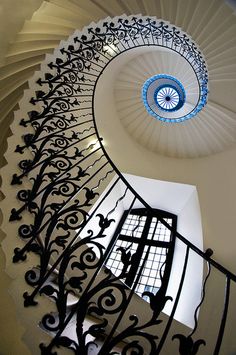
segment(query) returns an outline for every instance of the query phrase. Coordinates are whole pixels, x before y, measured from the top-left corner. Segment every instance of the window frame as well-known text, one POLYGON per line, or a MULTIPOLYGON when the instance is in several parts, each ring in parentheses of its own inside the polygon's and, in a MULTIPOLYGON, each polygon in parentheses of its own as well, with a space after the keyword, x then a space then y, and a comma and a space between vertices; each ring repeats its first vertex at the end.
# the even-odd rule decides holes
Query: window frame
MULTIPOLYGON (((160 288, 156 291, 165 294, 168 284, 172 265, 175 243, 175 233, 177 229, 177 215, 158 209, 153 209, 150 211, 144 208, 137 208, 130 210, 126 210, 123 214, 112 238, 111 247, 105 266, 112 271, 112 267, 108 267, 107 263, 111 255, 114 251, 117 245, 117 241, 122 241, 135 242, 137 245, 136 255, 132 259, 132 263, 123 282, 131 289, 136 279, 137 272, 139 272, 139 267, 142 267, 140 262, 142 255, 144 255, 146 246, 166 249, 166 257, 159 270, 161 283, 160 288), (140 217, 144 216, 146 219, 140 237, 129 236, 121 234, 122 229, 129 215, 136 215, 140 217), (160 219, 171 219, 172 221, 171 229, 169 237, 169 241, 154 240, 155 235, 158 224, 161 223, 160 219), (151 239, 148 239, 150 228, 153 218, 157 218, 155 227, 152 233, 151 239), (163 275, 161 277, 161 269, 164 263, 165 267, 163 275)), ((144 274, 144 270, 148 268, 143 267, 134 293, 139 293, 137 290, 137 286, 141 284, 140 281, 144 274)), ((150 248, 148 248, 149 252, 150 255, 150 248)), ((121 259, 119 263, 122 263, 121 259)), ((149 287, 148 283, 146 286, 149 287)))

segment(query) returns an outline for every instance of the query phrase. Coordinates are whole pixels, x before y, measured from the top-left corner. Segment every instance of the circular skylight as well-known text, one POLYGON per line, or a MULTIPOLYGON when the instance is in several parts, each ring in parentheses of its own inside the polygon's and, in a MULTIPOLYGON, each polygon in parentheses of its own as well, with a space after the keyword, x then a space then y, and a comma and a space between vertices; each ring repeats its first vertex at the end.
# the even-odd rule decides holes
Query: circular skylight
POLYGON ((180 99, 179 93, 178 92, 174 87, 166 85, 160 88, 159 87, 156 94, 155 92, 156 97, 155 95, 156 102, 160 109, 164 110, 171 111, 176 109, 179 103, 180 99))
POLYGON ((142 91, 142 97, 144 105, 148 113, 159 120, 166 122, 181 122, 191 118, 197 114, 201 110, 205 103, 201 100, 196 102, 196 106, 188 103, 186 103, 186 96, 185 88, 179 80, 173 76, 165 74, 158 74, 146 80, 143 86, 142 91))

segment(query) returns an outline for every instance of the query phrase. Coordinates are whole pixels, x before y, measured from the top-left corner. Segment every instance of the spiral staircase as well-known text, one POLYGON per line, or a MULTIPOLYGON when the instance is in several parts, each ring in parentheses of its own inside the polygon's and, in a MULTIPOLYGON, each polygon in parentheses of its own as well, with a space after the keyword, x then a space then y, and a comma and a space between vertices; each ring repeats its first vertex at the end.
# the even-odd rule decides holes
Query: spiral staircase
MULTIPOLYGON (((233 9, 223 1, 134 1, 68 1, 52 0, 41 4, 30 20, 26 21, 5 56, 5 62, 0 71, 2 81, 1 96, 2 152, 6 149, 6 139, 9 135, 2 174, 2 191, 5 197, 2 203, 3 219, 2 229, 6 235, 2 244, 6 257, 6 273, 12 281, 4 277, 17 306, 17 317, 23 325, 17 328, 32 353, 52 354, 55 350, 59 353, 94 354, 122 353, 167 354, 234 354, 236 346, 232 333, 235 321, 232 314, 235 297, 235 274, 234 261, 235 256, 234 231, 234 156, 236 134, 235 117, 236 45, 235 41, 236 25, 233 9), (104 253, 102 235, 107 233, 118 206, 131 194, 130 210, 135 200, 149 211, 153 209, 127 181, 121 171, 157 179, 196 185, 199 193, 204 233, 204 249, 214 248, 215 262, 209 250, 205 252, 187 240, 187 236, 176 233, 176 238, 186 245, 185 263, 175 302, 169 318, 162 312, 165 302, 156 295, 155 304, 164 302, 158 311, 150 296, 150 305, 137 297, 131 288, 131 300, 126 286, 122 284, 108 271, 99 272, 108 255, 109 247, 104 253), (207 269, 204 273, 201 298, 194 311, 194 325, 192 330, 173 320, 191 252, 195 253, 204 260, 207 269), (157 74, 170 78, 184 88, 186 98, 180 111, 154 109, 141 94, 145 83, 157 74), (118 181, 122 186, 120 195, 108 209, 101 206, 118 181), (78 239, 79 234, 88 229, 100 211, 100 221, 93 234, 78 239), (105 292, 107 286, 122 294, 121 305, 115 304, 112 295, 105 292), (136 308, 143 308, 147 314, 140 313, 134 314, 136 308), (98 249, 100 264, 92 249, 98 249), (71 256, 78 259, 76 264, 70 264, 71 256), (96 292, 97 282, 104 295, 96 292), (226 276, 226 294, 222 293, 226 276), (209 296, 204 297, 208 286, 209 296), (12 111, 19 106, 13 117, 12 111), (174 330, 169 335, 171 324, 174 330), (200 305, 202 310, 197 318, 200 305), (212 303, 213 294, 216 302, 212 303)), ((11 344, 6 340, 3 344, 4 351, 27 353, 25 345, 11 344)), ((171 229, 164 219, 160 219, 162 224, 171 229)), ((121 297, 114 290, 115 299, 121 297)))

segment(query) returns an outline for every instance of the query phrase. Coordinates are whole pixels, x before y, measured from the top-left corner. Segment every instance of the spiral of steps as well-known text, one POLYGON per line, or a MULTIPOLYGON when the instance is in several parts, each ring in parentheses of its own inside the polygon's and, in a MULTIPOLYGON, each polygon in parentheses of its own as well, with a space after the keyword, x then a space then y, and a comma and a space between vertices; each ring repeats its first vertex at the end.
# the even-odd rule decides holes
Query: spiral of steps
MULTIPOLYGON (((112 1, 108 6, 107 1, 62 1, 56 0, 48 2, 44 1, 31 19, 27 20, 6 54, 5 62, 0 71, 2 91, 1 96, 1 112, 2 140, 6 136, 12 111, 16 106, 27 85, 27 81, 38 68, 45 54, 52 51, 59 43, 76 29, 82 28, 86 24, 97 19, 124 14, 133 14, 154 15, 176 25, 192 37, 199 46, 206 60, 209 74, 209 96, 207 109, 202 112, 198 120, 185 123, 182 130, 177 125, 173 126, 158 125, 153 122, 143 117, 143 129, 138 118, 138 139, 134 130, 130 134, 150 150, 171 156, 186 157, 198 157, 218 152, 226 149, 235 142, 235 101, 233 97, 233 89, 235 85, 235 63, 236 51, 234 38, 235 32, 235 18, 232 10, 223 0, 211 1, 207 8, 204 1, 193 2, 173 1, 129 1, 126 5, 125 1, 112 1), (150 133, 154 129, 161 138, 160 142, 154 142, 154 138, 150 140, 150 133), (163 144, 167 140, 171 142, 169 147, 163 144), (147 121, 150 128, 146 129, 147 121)), ((167 70, 167 62, 155 64, 160 67, 153 67, 152 59, 148 57, 150 68, 151 72, 167 70)), ((148 58, 139 58, 139 64, 136 63, 136 75, 134 67, 128 79, 132 82, 142 67, 141 61, 148 58)), ((121 121, 130 133, 132 129, 122 116, 121 121)), ((143 72, 139 78, 140 84, 147 75, 143 72)), ((122 110, 122 115, 126 115, 121 102, 117 110, 122 110)), ((175 68, 179 69, 177 62, 175 68)), ((119 87, 123 85, 120 81, 119 87)))
MULTIPOLYGON (((15 153, 16 143, 23 154, 21 161, 30 161, 37 150, 31 141, 25 140, 23 146, 21 137, 28 133, 30 138, 38 128, 29 112, 44 110, 45 99, 40 102, 40 88, 46 92, 48 83, 43 82, 46 74, 56 75, 61 62, 56 63, 54 58, 62 58, 65 62, 66 54, 59 50, 74 43, 74 38, 82 34, 78 30, 66 41, 62 41, 77 29, 83 28, 83 34, 89 35, 89 27, 102 27, 105 22, 109 22, 113 16, 118 16, 113 21, 117 24, 121 15, 129 20, 141 13, 146 19, 155 16, 162 19, 186 32, 199 47, 206 61, 209 78, 207 103, 196 116, 183 122, 175 123, 159 121, 146 112, 141 93, 144 82, 157 74, 166 74, 177 78, 186 89, 187 105, 193 106, 199 93, 196 76, 192 68, 184 58, 167 50, 154 48, 148 46, 134 55, 127 53, 126 58, 117 63, 113 57, 113 48, 104 55, 103 62, 113 60, 114 71, 111 64, 110 72, 102 74, 107 85, 95 97, 95 109, 98 113, 97 118, 98 128, 102 119, 116 125, 120 124, 131 139, 146 150, 155 154, 175 158, 201 158, 222 152, 234 146, 236 135, 236 103, 234 97, 234 90, 236 78, 236 44, 234 38, 236 28, 235 17, 231 8, 224 1, 211 1, 208 5, 203 1, 193 2, 177 1, 110 1, 68 1, 53 0, 43 2, 31 19, 26 21, 22 29, 17 35, 5 57, 5 64, 0 68, 1 84, 1 116, 2 142, 9 134, 9 125, 14 116, 12 110, 19 105, 20 109, 15 114, 15 118, 11 128, 13 135, 8 141, 8 149, 4 159, 9 163, 3 170, 3 192, 6 197, 3 208, 7 216, 11 213, 12 207, 11 203, 14 199, 19 186, 14 187, 9 193, 9 182, 12 178, 12 172, 20 159, 15 153), (103 111, 98 106, 106 107, 108 113, 103 111), (43 62, 46 53, 53 52, 57 48, 53 55, 47 55, 43 62), (52 61, 56 66, 47 67, 52 61), (35 70, 40 70, 31 78, 35 70), (113 88, 111 93, 108 88, 113 88)), ((37 173, 38 161, 34 160, 33 165, 34 172, 29 169, 16 184, 21 184, 20 190, 31 189, 31 183, 24 177, 28 174, 33 180, 37 173)), ((27 272, 28 265, 21 265, 17 270, 11 264, 11 256, 7 261, 7 272, 15 279, 27 272)), ((92 101, 86 97, 84 102, 80 102, 80 108, 84 113, 75 119, 83 117, 91 118, 91 109, 87 107, 87 103, 92 101)), ((9 226, 8 220, 4 216, 3 229, 6 234, 17 234, 18 225, 9 226)), ((41 317, 52 303, 45 301, 41 310, 37 310, 34 324, 35 330, 41 317)), ((24 321, 28 346, 34 348, 33 340, 29 340, 30 317, 24 321)), ((6 239, 4 246, 6 256, 15 246, 15 238, 10 241, 6 239)), ((88 71, 95 76, 102 62, 93 62, 88 71)), ((25 284, 19 286, 15 280, 12 287, 14 295, 20 290, 21 295, 25 290, 25 284)), ((94 129, 87 122, 80 134, 85 138, 88 130, 94 135, 94 129)), ((35 200, 40 204, 40 195, 48 182, 43 181, 35 200)), ((111 172, 108 168, 97 180, 98 185, 111 172)), ((101 125, 101 136, 106 140, 109 129, 101 125)), ((36 140, 46 140, 45 132, 39 130, 36 140)), ((86 139, 85 150, 95 143, 86 139)), ((24 214, 24 221, 31 223, 31 217, 24 214)), ((65 138, 74 139, 71 129, 65 138)), ((21 209, 23 197, 14 208, 21 209)), ((37 259, 31 255, 31 265, 37 263, 37 259)), ((68 123, 73 116, 66 113, 65 117, 68 123)), ((43 338, 46 343, 51 338, 46 334, 43 338)), ((15 179, 22 174, 18 168, 15 179)), ((25 316, 21 308, 20 318, 25 316)), ((20 246, 24 249, 24 243, 19 241, 20 246)), ((6 145, 2 143, 0 147, 4 150, 6 145)), ((74 126, 73 119, 68 125, 74 126)), ((84 96, 89 96, 89 91, 84 96)))

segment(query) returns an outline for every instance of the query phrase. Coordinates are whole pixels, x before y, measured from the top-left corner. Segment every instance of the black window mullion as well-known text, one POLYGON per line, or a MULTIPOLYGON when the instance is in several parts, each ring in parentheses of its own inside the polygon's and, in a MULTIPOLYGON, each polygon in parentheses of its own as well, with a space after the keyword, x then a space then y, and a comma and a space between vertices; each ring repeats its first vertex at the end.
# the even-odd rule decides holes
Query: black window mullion
POLYGON ((175 234, 177 223, 177 216, 167 212, 154 209, 151 213, 145 209, 131 209, 125 212, 112 239, 113 243, 113 247, 108 258, 111 270, 116 276, 122 268, 123 263, 120 258, 120 251, 114 252, 118 247, 123 244, 125 249, 130 250, 132 254, 131 263, 129 267, 127 277, 124 281, 127 286, 132 287, 137 274, 140 275, 135 292, 141 296, 145 289, 145 287, 152 292, 165 295, 168 284, 171 268, 174 250, 175 234), (173 231, 169 234, 169 229, 159 220, 162 219, 169 223, 173 231), (142 259, 147 252, 146 263, 143 264, 142 259), (168 233, 168 239, 164 236, 168 233), (161 277, 161 266, 163 272, 161 277), (163 255, 166 257, 163 262, 163 255), (152 270, 156 271, 155 276, 152 270), (119 262, 118 267, 116 262, 119 262))
MULTIPOLYGON (((146 239, 145 244, 146 245, 154 246, 158 247, 169 248, 170 244, 170 242, 160 241, 154 240, 150 240, 146 239)), ((134 242, 139 244, 140 242, 140 238, 136 237, 132 237, 132 240, 130 236, 128 236, 120 234, 119 236, 119 240, 121 240, 129 242, 134 242)))
POLYGON ((133 258, 131 267, 125 281, 128 286, 131 287, 133 283, 135 277, 137 273, 140 263, 141 258, 143 254, 144 248, 146 244, 147 239, 151 221, 152 216, 147 216, 147 217, 142 233, 141 237, 136 239, 139 239, 138 246, 137 250, 133 258))

